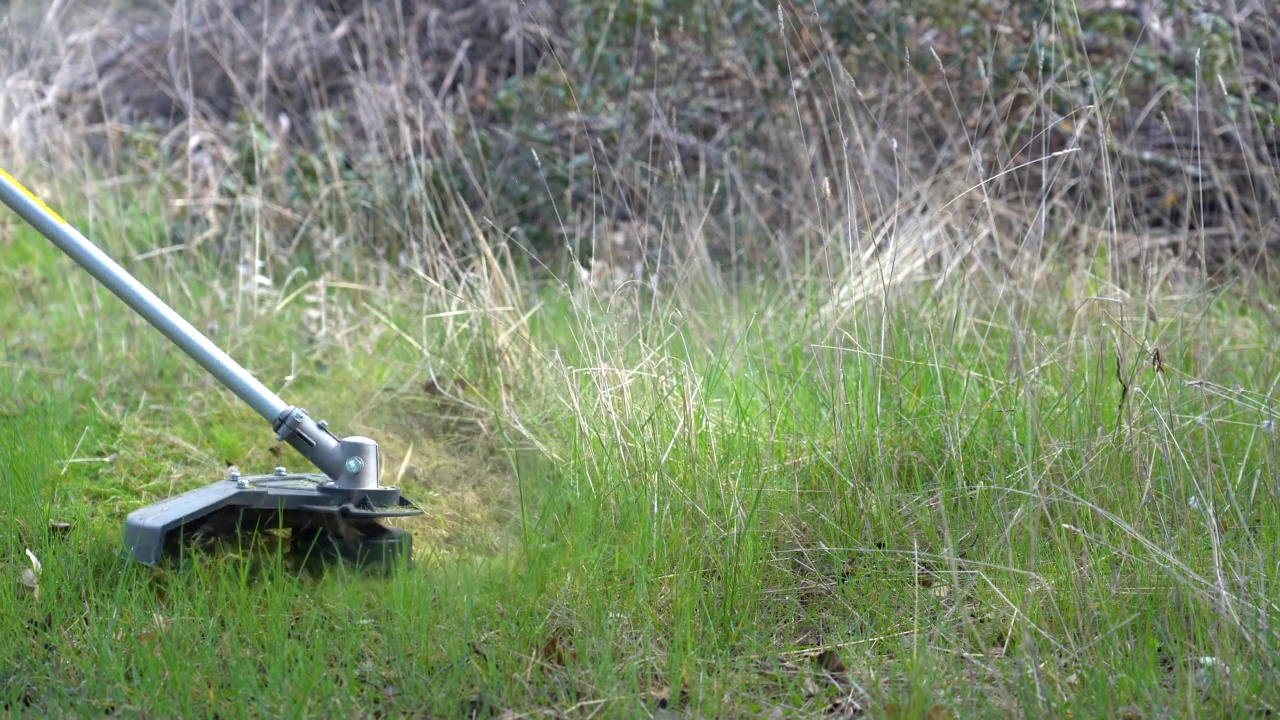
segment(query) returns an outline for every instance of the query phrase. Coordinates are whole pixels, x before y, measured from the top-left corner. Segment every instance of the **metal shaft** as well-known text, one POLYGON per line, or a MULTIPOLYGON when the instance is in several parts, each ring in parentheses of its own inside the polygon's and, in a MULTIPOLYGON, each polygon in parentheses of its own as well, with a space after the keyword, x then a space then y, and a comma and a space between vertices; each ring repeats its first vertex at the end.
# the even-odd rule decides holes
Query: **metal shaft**
POLYGON ((0 199, 57 246, 262 416, 273 424, 289 406, 104 253, 4 171, 0 169, 0 199))

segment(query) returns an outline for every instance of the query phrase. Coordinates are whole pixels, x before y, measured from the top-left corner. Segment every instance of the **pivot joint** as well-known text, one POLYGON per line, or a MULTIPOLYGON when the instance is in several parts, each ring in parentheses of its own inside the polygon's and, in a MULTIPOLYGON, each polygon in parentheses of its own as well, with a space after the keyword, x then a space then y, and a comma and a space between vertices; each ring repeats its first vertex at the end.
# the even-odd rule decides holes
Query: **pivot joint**
POLYGON ((327 429, 327 423, 314 421, 303 408, 287 407, 274 421, 272 425, 278 439, 290 445, 333 481, 336 487, 351 489, 371 489, 379 487, 380 468, 378 447, 375 441, 366 437, 356 436, 340 439, 327 429))

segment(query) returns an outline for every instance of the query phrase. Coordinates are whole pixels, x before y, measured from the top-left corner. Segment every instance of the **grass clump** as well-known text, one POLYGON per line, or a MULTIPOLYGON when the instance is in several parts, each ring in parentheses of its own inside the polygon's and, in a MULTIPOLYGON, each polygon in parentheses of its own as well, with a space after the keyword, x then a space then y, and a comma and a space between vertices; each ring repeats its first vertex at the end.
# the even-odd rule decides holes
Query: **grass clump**
MULTIPOLYGON (((1276 529, 1267 511, 1273 493, 1274 411, 1208 377, 1242 372, 1271 385, 1277 371, 1259 332, 1227 307, 1202 314, 1203 335, 1240 343, 1214 358, 1195 357, 1168 328, 1179 327, 1188 308, 1162 303, 1155 322, 1126 309, 1127 302, 1080 297, 1070 283, 1047 283, 1034 291, 1043 301, 1014 319, 991 287, 956 289, 934 299, 909 292, 821 333, 793 320, 779 325, 760 321, 767 311, 708 321, 717 331, 705 337, 681 324, 646 361, 622 360, 645 352, 643 338, 624 335, 594 351, 573 387, 576 424, 561 431, 577 443, 571 465, 591 500, 552 513, 557 533, 615 540, 578 541, 594 576, 572 606, 595 605, 599 586, 628 588, 611 606, 618 617, 660 616, 662 625, 640 633, 663 635, 674 683, 735 667, 738 678, 760 677, 777 657, 814 661, 789 671, 822 675, 825 663, 854 671, 792 698, 797 712, 834 711, 859 697, 881 708, 943 705, 961 714, 1110 714, 1130 705, 1144 713, 1257 710, 1268 702, 1240 685, 1220 696, 1203 685, 1229 654, 1260 669, 1275 662, 1269 622, 1276 612, 1262 585, 1249 586, 1276 561, 1264 540, 1276 529)), ((697 714, 752 712, 730 700, 728 706, 695 704, 697 714)))

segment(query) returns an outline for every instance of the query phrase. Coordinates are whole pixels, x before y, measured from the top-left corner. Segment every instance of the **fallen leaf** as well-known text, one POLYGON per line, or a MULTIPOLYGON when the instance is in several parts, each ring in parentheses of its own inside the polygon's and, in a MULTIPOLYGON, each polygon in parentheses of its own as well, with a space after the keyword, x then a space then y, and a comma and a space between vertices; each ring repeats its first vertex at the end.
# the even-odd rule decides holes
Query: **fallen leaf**
POLYGON ((918 584, 923 587, 932 587, 934 581, 933 577, 936 572, 936 568, 930 562, 918 562, 915 571, 915 578, 918 584))
POLYGON ((820 692, 822 688, 818 684, 813 677, 807 674, 802 677, 801 682, 802 687, 807 698, 811 698, 817 696, 820 692))
POLYGON ((547 637, 541 650, 542 657, 551 664, 562 667, 566 666, 567 661, 576 660, 576 653, 569 642, 564 638, 561 632, 556 631, 547 637))
POLYGON ((864 704, 867 698, 856 698, 851 696, 834 699, 826 710, 826 716, 840 720, 850 720, 861 716, 864 710, 864 704))
POLYGON ((820 652, 815 659, 819 667, 831 674, 838 674, 846 672, 846 668, 837 652, 831 649, 827 649, 820 652))
POLYGON ((31 567, 23 567, 19 575, 19 582, 24 586, 31 590, 35 599, 39 600, 39 576, 42 571, 42 566, 39 560, 30 549, 26 549, 26 553, 31 563, 31 567))
POLYGON ((670 701, 670 688, 665 686, 651 687, 649 693, 650 697, 654 700, 656 707, 661 710, 668 708, 670 701))
POLYGON ((39 587, 37 574, 31 568, 23 568, 20 577, 20 582, 32 591, 35 599, 39 600, 39 587))

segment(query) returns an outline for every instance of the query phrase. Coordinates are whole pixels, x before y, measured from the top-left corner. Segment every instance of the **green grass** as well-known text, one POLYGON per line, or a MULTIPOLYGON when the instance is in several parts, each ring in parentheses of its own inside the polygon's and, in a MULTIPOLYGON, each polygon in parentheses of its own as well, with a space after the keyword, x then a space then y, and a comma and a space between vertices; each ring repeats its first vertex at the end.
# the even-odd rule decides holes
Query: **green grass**
MULTIPOLYGON (((128 263, 199 328, 218 323, 214 338, 287 399, 383 443, 387 473, 429 511, 414 530, 417 565, 394 578, 300 575, 274 555, 195 554, 179 567, 143 568, 122 558, 119 533, 128 510, 220 477, 230 463, 250 473, 300 461, 280 452, 265 424, 27 229, 6 236, 0 282, 0 488, 0 574, 0 708, 11 714, 260 717, 522 716, 544 709, 566 717, 852 717, 1133 717, 1248 716, 1275 712, 1280 570, 1280 455, 1274 394, 1280 374, 1265 292, 1240 288, 1180 295, 1166 286, 1140 301, 1080 270, 1037 282, 949 281, 935 294, 909 286, 832 316, 829 286, 618 298, 609 312, 550 282, 504 292, 491 278, 444 291, 414 275, 368 290, 329 287, 326 307, 337 330, 323 337, 303 330, 306 301, 249 303, 216 262, 128 263), (19 581, 29 548, 41 563, 38 596, 19 581)), ((130 215, 107 210, 94 237, 147 237, 149 219, 125 235, 130 215)))

